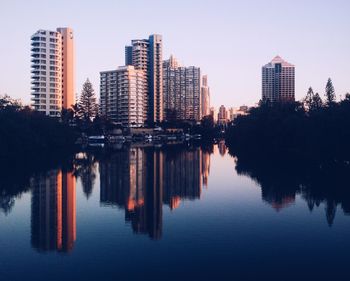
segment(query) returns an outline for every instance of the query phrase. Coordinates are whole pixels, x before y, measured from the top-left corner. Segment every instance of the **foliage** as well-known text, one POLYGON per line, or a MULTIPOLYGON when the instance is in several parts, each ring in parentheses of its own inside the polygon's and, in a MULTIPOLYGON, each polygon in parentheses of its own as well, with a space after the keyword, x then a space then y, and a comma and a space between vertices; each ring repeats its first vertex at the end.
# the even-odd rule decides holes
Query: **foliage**
POLYGON ((334 87, 331 78, 329 78, 326 85, 325 90, 326 104, 329 106, 333 105, 335 102, 336 101, 336 97, 334 87))
POLYGON ((232 153, 238 156, 247 155, 263 155, 269 159, 274 157, 279 158, 291 157, 308 158, 318 162, 323 161, 335 161, 350 160, 350 148, 348 144, 350 143, 350 95, 347 95, 345 99, 337 103, 335 100, 334 89, 329 79, 328 88, 329 97, 325 105, 318 94, 314 94, 311 87, 302 103, 297 102, 284 104, 269 104, 261 102, 259 106, 250 110, 250 114, 246 116, 240 116, 227 128, 226 141, 232 153))
POLYGON ((11 99, 7 96, 3 97, 0 97, 0 148, 1 146, 0 155, 3 157, 20 155, 23 156, 37 156, 38 154, 53 153, 56 151, 62 151, 73 146, 75 141, 75 134, 70 127, 62 123, 57 119, 46 116, 41 113, 32 110, 28 107, 23 107, 16 101, 11 99))
POLYGON ((98 113, 98 107, 94 90, 92 85, 88 78, 83 85, 83 86, 78 105, 78 115, 83 121, 88 122, 92 121, 97 115, 98 113))

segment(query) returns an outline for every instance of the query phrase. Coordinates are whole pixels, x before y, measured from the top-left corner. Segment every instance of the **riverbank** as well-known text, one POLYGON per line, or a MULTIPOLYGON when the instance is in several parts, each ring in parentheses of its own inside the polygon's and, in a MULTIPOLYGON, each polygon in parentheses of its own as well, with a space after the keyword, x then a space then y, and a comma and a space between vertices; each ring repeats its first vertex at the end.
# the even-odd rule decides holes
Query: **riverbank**
POLYGON ((237 157, 274 159, 288 161, 288 159, 301 159, 313 162, 346 161, 350 161, 350 98, 348 95, 344 100, 312 110, 308 110, 300 103, 282 104, 271 106, 262 104, 258 107, 251 110, 249 115, 238 117, 228 128, 226 134, 226 142, 231 153, 237 157))

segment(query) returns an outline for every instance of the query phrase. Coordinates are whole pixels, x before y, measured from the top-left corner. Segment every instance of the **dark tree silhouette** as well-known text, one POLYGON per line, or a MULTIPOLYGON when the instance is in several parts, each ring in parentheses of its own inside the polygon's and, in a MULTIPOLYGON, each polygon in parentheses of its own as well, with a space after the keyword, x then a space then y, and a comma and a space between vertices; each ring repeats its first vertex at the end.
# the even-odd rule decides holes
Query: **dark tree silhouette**
POLYGON ((304 105, 307 110, 310 110, 311 109, 314 97, 314 93, 312 87, 309 87, 307 94, 304 100, 304 105))
POLYGON ((334 87, 331 78, 329 78, 326 85, 325 89, 325 93, 326 101, 327 106, 329 106, 335 103, 336 99, 336 97, 334 87))
POLYGON ((313 96, 311 106, 311 108, 309 109, 313 110, 317 110, 323 107, 323 102, 319 94, 317 93, 316 92, 313 96))
POLYGON ((83 87, 79 101, 78 106, 79 117, 81 117, 85 122, 89 122, 93 120, 96 116, 98 113, 98 105, 97 105, 95 93, 92 85, 88 78, 85 83, 84 82, 83 87))

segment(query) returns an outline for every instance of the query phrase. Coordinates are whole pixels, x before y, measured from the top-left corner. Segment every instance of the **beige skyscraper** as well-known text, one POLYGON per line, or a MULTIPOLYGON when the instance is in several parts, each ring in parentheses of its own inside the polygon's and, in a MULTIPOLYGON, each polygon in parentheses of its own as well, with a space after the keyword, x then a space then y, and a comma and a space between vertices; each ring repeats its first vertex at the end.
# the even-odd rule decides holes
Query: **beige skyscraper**
POLYGON ((31 71, 32 97, 31 99, 33 108, 50 116, 60 116, 62 108, 70 108, 75 102, 74 87, 75 89, 74 78, 74 43, 73 32, 71 28, 57 28, 57 31, 39 30, 31 36, 31 71))
POLYGON ((210 91, 208 85, 207 79, 207 75, 203 75, 202 77, 201 94, 201 105, 202 117, 210 115, 210 91))

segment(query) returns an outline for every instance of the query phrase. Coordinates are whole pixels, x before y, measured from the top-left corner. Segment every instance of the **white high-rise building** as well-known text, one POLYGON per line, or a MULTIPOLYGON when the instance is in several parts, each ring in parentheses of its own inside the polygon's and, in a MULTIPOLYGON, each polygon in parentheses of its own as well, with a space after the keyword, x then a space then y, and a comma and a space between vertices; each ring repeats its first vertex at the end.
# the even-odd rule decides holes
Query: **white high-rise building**
POLYGON ((268 101, 272 103, 279 102, 295 102, 295 66, 283 60, 280 56, 276 56, 271 62, 262 67, 262 99, 268 101))
POLYGON ((100 72, 100 110, 102 115, 125 126, 131 127, 135 126, 136 127, 143 126, 146 121, 146 102, 144 98, 147 91, 147 77, 144 71, 136 69, 132 66, 120 66, 117 70, 100 72))
POLYGON ((32 107, 36 110, 44 113, 50 116, 60 116, 62 108, 69 108, 75 103, 74 86, 74 48, 73 31, 69 28, 57 28, 57 31, 39 30, 31 37, 31 77, 32 81, 31 94, 32 107))
POLYGON ((149 125, 163 121, 163 89, 162 82, 163 84, 162 73, 162 35, 153 34, 147 39, 137 39, 131 41, 131 45, 125 47, 125 64, 134 66, 136 70, 143 70, 147 76, 147 90, 145 97, 147 110, 146 111, 149 125))

